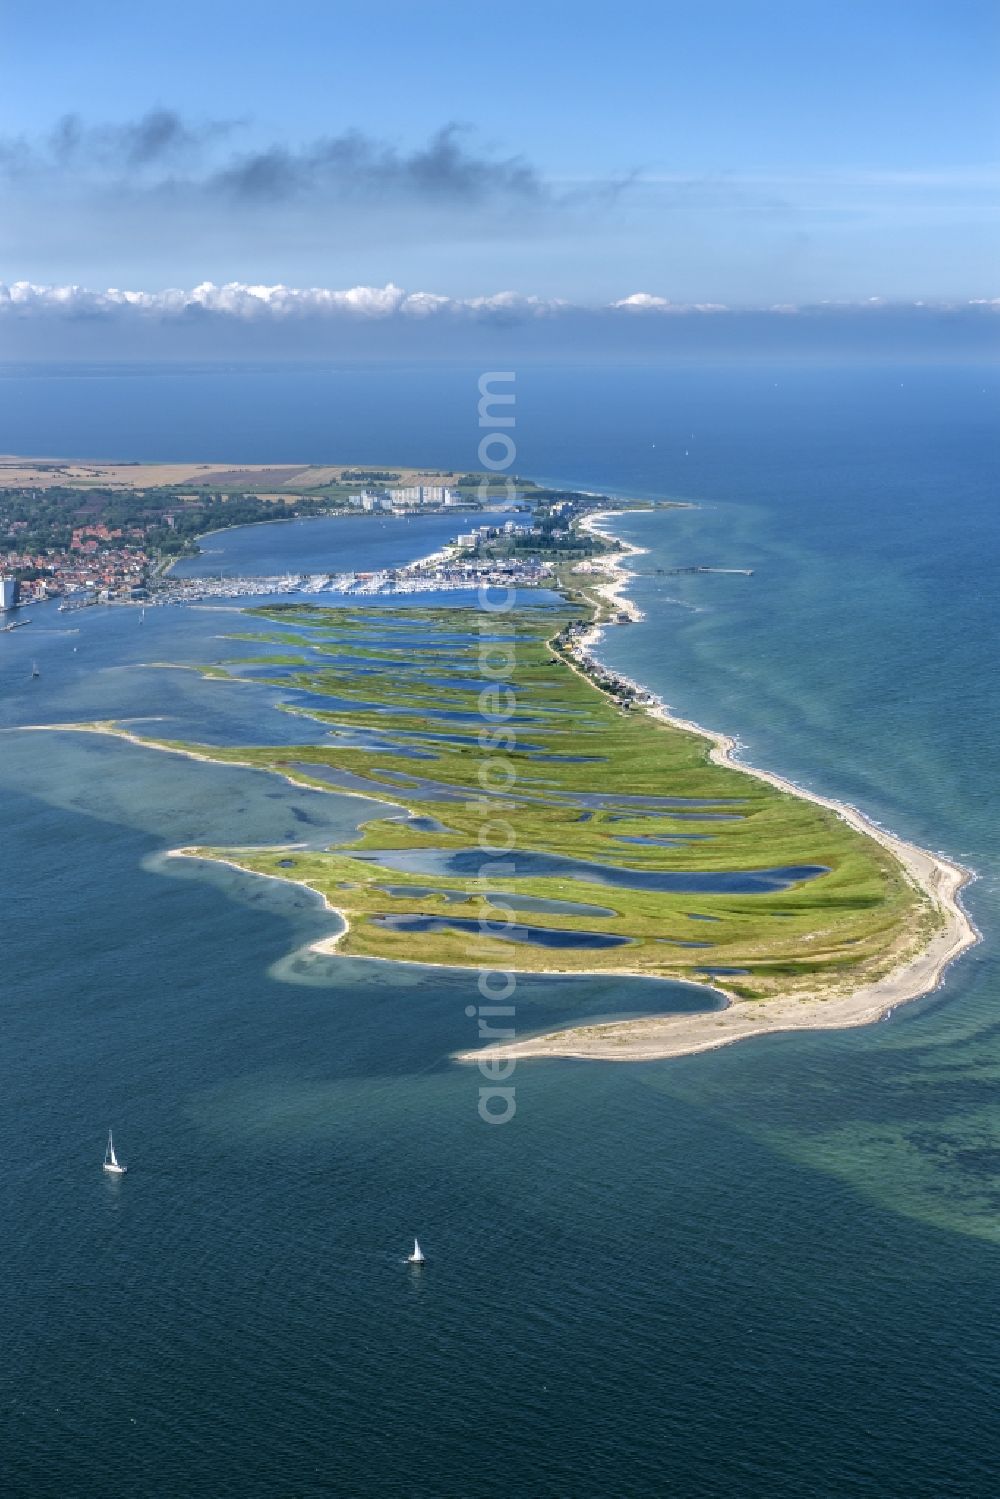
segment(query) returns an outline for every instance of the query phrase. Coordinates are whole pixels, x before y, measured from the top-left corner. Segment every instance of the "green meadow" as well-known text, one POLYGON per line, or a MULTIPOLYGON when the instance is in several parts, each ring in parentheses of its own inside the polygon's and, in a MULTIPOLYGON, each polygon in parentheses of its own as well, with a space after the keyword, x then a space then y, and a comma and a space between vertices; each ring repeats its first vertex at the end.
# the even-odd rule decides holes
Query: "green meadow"
POLYGON ((667 725, 636 706, 627 708, 569 664, 559 638, 580 608, 537 606, 495 616, 459 608, 360 610, 295 605, 251 610, 255 627, 233 638, 262 648, 207 669, 208 675, 236 681, 252 662, 255 681, 310 694, 308 702, 282 706, 328 727, 325 742, 228 748, 150 739, 146 743, 255 766, 320 789, 355 791, 389 805, 365 822, 354 842, 322 848, 199 848, 193 852, 310 886, 343 913, 350 924, 337 949, 345 954, 441 964, 557 971, 624 972, 705 982, 705 968, 741 970, 719 980, 728 991, 747 1000, 791 992, 841 994, 883 974, 925 942, 938 917, 889 852, 826 809, 742 772, 710 763, 705 738, 667 725), (697 872, 714 875, 816 865, 826 871, 781 889, 746 893, 633 889, 604 882, 587 867, 604 865, 646 874, 697 872), (404 873, 354 856, 479 849, 474 873, 404 873), (624 945, 547 947, 502 935, 509 919, 552 932, 618 936, 624 945), (496 891, 537 901, 587 903, 611 914, 584 914, 549 908, 511 913, 497 903, 496 891), (400 930, 378 924, 384 916, 471 920, 478 930, 400 930), (540 874, 523 871, 526 856, 541 854, 577 860, 576 869, 540 874), (636 805, 624 798, 686 799, 679 805, 636 805), (480 679, 483 661, 497 684, 480 679))

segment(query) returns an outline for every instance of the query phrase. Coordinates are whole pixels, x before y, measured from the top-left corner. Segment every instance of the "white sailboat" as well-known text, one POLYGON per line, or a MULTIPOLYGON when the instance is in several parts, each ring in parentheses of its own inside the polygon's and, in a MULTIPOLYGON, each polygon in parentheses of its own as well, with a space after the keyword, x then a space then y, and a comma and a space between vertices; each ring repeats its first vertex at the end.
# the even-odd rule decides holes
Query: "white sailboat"
POLYGON ((425 1258, 418 1241, 415 1237, 414 1242, 414 1248, 407 1262, 411 1264, 421 1264, 425 1263, 425 1258))
POLYGON ((127 1173, 127 1167, 119 1163, 116 1156, 113 1143, 112 1133, 110 1128, 103 1166, 105 1171, 115 1174, 123 1174, 127 1173))

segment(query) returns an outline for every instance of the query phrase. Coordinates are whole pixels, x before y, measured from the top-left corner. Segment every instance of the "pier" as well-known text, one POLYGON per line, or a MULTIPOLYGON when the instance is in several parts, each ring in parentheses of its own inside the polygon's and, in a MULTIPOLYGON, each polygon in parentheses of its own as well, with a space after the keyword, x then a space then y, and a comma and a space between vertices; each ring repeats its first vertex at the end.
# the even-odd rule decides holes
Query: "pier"
POLYGON ((663 569, 661 568, 656 569, 657 573, 662 575, 707 574, 739 575, 748 577, 753 576, 753 568, 725 567, 720 567, 705 565, 689 565, 663 569))

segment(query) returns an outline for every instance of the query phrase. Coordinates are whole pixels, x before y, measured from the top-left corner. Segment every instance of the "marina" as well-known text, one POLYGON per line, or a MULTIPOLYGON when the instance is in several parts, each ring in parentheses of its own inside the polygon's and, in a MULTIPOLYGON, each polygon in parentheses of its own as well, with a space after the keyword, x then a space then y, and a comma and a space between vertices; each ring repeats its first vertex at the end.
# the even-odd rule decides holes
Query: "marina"
POLYGON ((532 588, 542 586, 551 579, 553 570, 549 563, 514 562, 489 564, 460 564, 434 563, 396 569, 330 573, 290 573, 262 576, 181 578, 171 575, 152 583, 146 605, 198 602, 211 599, 303 595, 319 601, 326 597, 365 597, 455 592, 484 586, 532 588))

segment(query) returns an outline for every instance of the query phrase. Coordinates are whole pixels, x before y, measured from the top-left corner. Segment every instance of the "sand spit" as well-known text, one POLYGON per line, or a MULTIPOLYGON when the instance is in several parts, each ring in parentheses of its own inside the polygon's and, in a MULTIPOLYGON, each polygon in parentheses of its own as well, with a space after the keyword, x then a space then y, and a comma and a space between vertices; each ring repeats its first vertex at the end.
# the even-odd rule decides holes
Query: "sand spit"
MULTIPOLYGON (((671 727, 700 735, 710 742, 709 759, 830 809, 861 833, 878 841, 899 863, 911 884, 924 895, 938 917, 936 930, 926 946, 878 980, 854 990, 820 992, 752 1001, 740 1000, 716 983, 696 985, 699 989, 723 993, 729 1002, 726 1009, 583 1026, 494 1047, 459 1053, 455 1059, 472 1063, 491 1053, 514 1057, 566 1056, 606 1060, 636 1061, 668 1058, 708 1050, 750 1037, 794 1030, 840 1029, 878 1021, 902 1004, 937 989, 949 964, 980 939, 961 903, 960 890, 973 877, 968 869, 891 834, 851 805, 811 792, 772 772, 761 770, 738 759, 735 739, 676 716, 641 684, 629 682, 637 694, 636 705, 671 727)), ((626 562, 647 550, 608 535, 618 550, 594 560, 589 571, 605 579, 592 588, 609 611, 573 642, 576 669, 590 673, 596 665, 591 650, 619 615, 639 621, 644 615, 625 594, 633 575, 626 562)), ((25 730, 98 733, 208 763, 263 769, 241 760, 219 761, 199 751, 152 742, 124 727, 128 720, 20 726, 25 730)), ((320 896, 326 908, 344 923, 344 929, 312 944, 314 951, 335 952, 349 929, 349 916, 304 881, 295 881, 320 896)), ((236 859, 189 848, 169 850, 171 857, 204 857, 242 869, 236 859)), ((281 773, 287 782, 313 792, 326 790, 286 769, 281 773)), ((370 802, 401 806, 398 801, 337 787, 337 795, 355 795, 370 802)), ((594 512, 582 524, 591 530, 616 512, 594 512)), ((529 970, 534 975, 575 973, 584 978, 583 969, 529 970)))
MULTIPOLYGON (((880 979, 850 992, 821 992, 746 1002, 726 992, 729 1004, 723 1012, 685 1013, 580 1027, 457 1054, 456 1061, 479 1061, 483 1056, 526 1057, 560 1056, 606 1060, 635 1061, 676 1057, 724 1046, 749 1037, 794 1030, 841 1029, 880 1021, 901 1005, 939 988, 948 965, 981 939, 960 901, 960 890, 974 875, 953 861, 892 835, 851 805, 814 793, 775 773, 759 769, 737 758, 738 746, 732 738, 677 716, 639 683, 615 673, 639 694, 643 709, 670 726, 709 739, 711 761, 765 781, 779 789, 830 809, 856 830, 876 840, 898 860, 911 884, 927 898, 938 917, 938 926, 927 946, 880 979)), ((608 580, 594 590, 617 612, 639 620, 643 613, 622 596, 632 577, 624 561, 647 550, 599 532, 621 549, 595 561, 592 571, 604 571, 608 580)), ((599 621, 575 641, 571 650, 581 668, 593 669, 592 647, 602 638, 609 621, 599 621)), ((614 512, 595 512, 582 523, 591 530, 614 512)))

